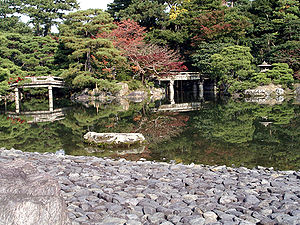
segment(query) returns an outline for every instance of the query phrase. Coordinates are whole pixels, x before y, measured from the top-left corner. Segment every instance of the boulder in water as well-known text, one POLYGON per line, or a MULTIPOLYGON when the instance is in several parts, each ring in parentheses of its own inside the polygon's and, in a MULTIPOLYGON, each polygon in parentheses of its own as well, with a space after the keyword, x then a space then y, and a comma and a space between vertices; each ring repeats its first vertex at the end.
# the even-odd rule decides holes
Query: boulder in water
POLYGON ((142 144, 146 141, 145 140, 144 136, 140 133, 104 133, 88 132, 88 133, 84 135, 84 139, 88 142, 90 143, 94 143, 101 146, 114 147, 123 146, 138 145, 142 144))

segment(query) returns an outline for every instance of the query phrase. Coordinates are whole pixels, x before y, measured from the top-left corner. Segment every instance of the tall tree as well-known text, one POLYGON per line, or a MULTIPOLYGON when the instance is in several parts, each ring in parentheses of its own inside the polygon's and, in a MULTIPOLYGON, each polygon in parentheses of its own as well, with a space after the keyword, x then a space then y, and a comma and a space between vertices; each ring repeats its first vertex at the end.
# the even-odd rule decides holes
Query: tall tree
POLYGON ((163 47, 153 44, 146 43, 144 39, 145 39, 146 29, 142 27, 136 22, 130 19, 128 20, 124 20, 116 24, 119 26, 111 32, 108 36, 112 39, 114 44, 117 48, 121 50, 123 56, 127 58, 132 67, 132 70, 139 76, 140 76, 143 82, 151 77, 158 77, 163 75, 173 70, 186 70, 186 68, 180 60, 180 55, 175 51, 171 50, 166 47, 163 47))
POLYGON ((300 34, 299 9, 300 5, 299 1, 293 0, 257 0, 252 2, 251 6, 247 12, 252 21, 254 28, 248 35, 251 39, 252 43, 251 49, 257 63, 267 60, 274 63, 278 62, 287 63, 295 72, 297 74, 299 70, 299 61, 300 55, 299 48, 300 34))
POLYGON ((142 26, 147 28, 147 30, 149 30, 155 28, 161 28, 162 26, 162 21, 164 21, 167 17, 167 15, 165 11, 166 7, 167 6, 163 4, 156 0, 132 0, 131 4, 126 8, 122 10, 120 10, 119 15, 122 19, 128 19, 128 18, 132 19, 137 22, 142 26))
POLYGON ((211 65, 215 70, 217 78, 220 80, 220 83, 224 89, 225 93, 227 92, 232 93, 237 91, 241 91, 244 89, 249 88, 251 85, 249 81, 254 71, 251 64, 253 60, 253 56, 251 55, 249 47, 237 46, 230 46, 222 49, 221 54, 214 54, 211 58, 211 65))
POLYGON ((16 0, 0 0, 0 31, 7 32, 27 33, 30 33, 31 31, 30 27, 28 26, 24 23, 20 21, 19 17, 14 14, 18 12, 19 12, 20 5, 20 1, 16 0))
POLYGON ((38 37, 34 36, 15 33, 4 33, 6 34, 0 32, 0 82, 2 82, 2 88, 2 92, 7 91, 9 83, 16 82, 20 81, 24 76, 43 76, 52 75, 56 76, 59 75, 60 71, 56 70, 54 63, 54 55, 57 48, 57 41, 48 36, 46 37, 38 37))
POLYGON ((119 13, 121 10, 125 10, 132 2, 132 0, 114 0, 112 3, 108 4, 108 7, 107 12, 111 14, 111 15, 115 20, 116 21, 120 21, 121 18, 120 17, 119 13))
POLYGON ((50 32, 52 26, 60 23, 60 20, 62 20, 66 12, 71 11, 75 9, 78 9, 79 5, 78 6, 77 0, 22 0, 21 8, 20 13, 29 16, 29 22, 33 27, 35 35, 40 36, 47 36, 50 32))
POLYGON ((111 41, 103 37, 97 36, 100 33, 110 33, 115 26, 113 23, 113 19, 108 13, 104 12, 100 9, 89 9, 91 10, 86 10, 74 12, 67 15, 65 23, 60 26, 61 41, 66 48, 72 51, 70 55, 68 55, 70 61, 69 68, 63 75, 74 85, 78 87, 83 87, 92 85, 96 83, 99 78, 112 78, 115 67, 119 66, 123 59, 120 55, 119 51, 114 47, 111 41))

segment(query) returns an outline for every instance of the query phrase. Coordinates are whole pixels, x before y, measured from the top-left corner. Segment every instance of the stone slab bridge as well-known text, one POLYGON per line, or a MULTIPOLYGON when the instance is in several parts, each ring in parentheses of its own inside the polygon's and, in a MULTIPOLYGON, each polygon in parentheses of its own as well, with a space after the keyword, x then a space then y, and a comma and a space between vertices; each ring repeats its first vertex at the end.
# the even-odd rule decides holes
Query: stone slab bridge
POLYGON ((48 122, 52 122, 64 119, 65 117, 66 111, 69 109, 67 108, 58 108, 60 109, 55 109, 51 111, 42 111, 22 112, 18 112, 20 113, 14 112, 3 112, 7 115, 12 118, 19 118, 20 116, 24 116, 26 121, 28 124, 35 123, 48 122))
MULTIPOLYGON (((202 74, 198 72, 170 72, 168 75, 160 77, 158 79, 159 82, 164 81, 170 82, 169 83, 169 95, 171 103, 171 104, 175 104, 174 97, 174 82, 177 81, 195 81, 193 89, 196 90, 197 90, 197 85, 198 87, 200 98, 203 98, 204 90, 204 80, 205 80, 209 79, 207 78, 202 74)), ((216 85, 214 85, 214 93, 216 93, 216 85)))
POLYGON ((25 79, 30 81, 31 82, 20 84, 16 83, 11 85, 11 86, 14 90, 15 94, 16 112, 17 113, 21 112, 20 111, 19 91, 19 89, 28 88, 43 88, 47 87, 49 92, 49 111, 53 111, 53 88, 65 88, 65 84, 62 78, 58 77, 50 76, 41 76, 39 77, 25 77, 25 79))
POLYGON ((186 112, 198 110, 202 109, 203 105, 202 107, 203 103, 201 102, 193 102, 189 103, 185 103, 169 104, 161 105, 157 108, 153 109, 153 112, 186 112))

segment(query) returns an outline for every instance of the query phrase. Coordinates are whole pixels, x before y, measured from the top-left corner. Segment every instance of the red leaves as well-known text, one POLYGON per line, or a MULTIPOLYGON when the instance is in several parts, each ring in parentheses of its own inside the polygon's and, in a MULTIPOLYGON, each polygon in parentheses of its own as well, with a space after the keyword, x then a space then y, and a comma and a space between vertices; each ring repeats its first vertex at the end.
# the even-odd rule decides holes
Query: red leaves
POLYGON ((107 73, 111 73, 111 68, 104 68, 103 67, 102 72, 107 73))
POLYGON ((218 10, 220 11, 208 12, 200 15, 199 17, 195 18, 195 23, 196 27, 195 32, 198 33, 193 39, 197 41, 212 39, 216 37, 217 36, 223 35, 227 33, 230 33, 232 29, 230 23, 225 22, 225 15, 224 10, 218 10))
POLYGON ((18 76, 15 78, 9 78, 9 80, 12 80, 7 83, 10 84, 18 83, 18 82, 23 80, 23 78, 22 78, 18 76))
POLYGON ((237 15, 231 13, 230 9, 225 10, 217 10, 212 12, 208 11, 201 14, 195 19, 195 25, 193 31, 196 35, 193 37, 194 43, 198 41, 206 41, 213 40, 217 38, 222 37, 233 35, 241 35, 245 29, 249 24, 245 17, 240 17, 237 15))
POLYGON ((19 118, 7 117, 7 120, 11 120, 12 122, 12 124, 16 124, 17 123, 24 124, 22 123, 26 122, 26 120, 22 120, 19 118))
POLYGON ((110 33, 102 33, 101 36, 112 40, 115 47, 122 51, 122 55, 126 57, 132 65, 131 68, 134 73, 137 73, 143 76, 147 75, 148 76, 155 75, 159 76, 168 72, 171 70, 178 70, 182 71, 187 69, 180 60, 180 55, 176 52, 165 47, 161 47, 157 45, 145 43, 144 39, 146 32, 144 27, 142 27, 136 22, 129 19, 116 23, 118 27, 110 33))

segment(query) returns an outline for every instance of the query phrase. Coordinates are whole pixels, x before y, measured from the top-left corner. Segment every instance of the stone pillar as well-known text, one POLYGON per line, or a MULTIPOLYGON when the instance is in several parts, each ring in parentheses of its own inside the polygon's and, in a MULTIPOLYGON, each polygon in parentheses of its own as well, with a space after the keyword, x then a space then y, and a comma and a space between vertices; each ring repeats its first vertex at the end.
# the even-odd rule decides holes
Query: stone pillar
POLYGON ((215 80, 214 82, 213 86, 214 84, 213 88, 213 92, 215 97, 217 96, 217 85, 215 80))
POLYGON ((197 99, 197 82, 195 81, 193 81, 193 98, 196 99, 197 99))
POLYGON ((195 81, 193 81, 193 92, 197 92, 197 85, 195 81))
POLYGON ((53 106, 53 93, 52 86, 48 86, 49 96, 49 109, 52 113, 53 109, 54 111, 53 106))
POLYGON ((7 110, 7 97, 5 95, 4 99, 5 107, 5 114, 7 110))
POLYGON ((170 100, 171 104, 175 104, 174 97, 174 80, 170 80, 169 87, 169 92, 170 100))
POLYGON ((198 83, 199 87, 199 95, 200 99, 203 99, 204 95, 204 86, 203 81, 199 81, 198 83))
POLYGON ((17 87, 14 89, 15 95, 15 101, 16 109, 16 113, 20 113, 20 109, 19 96, 19 89, 17 87))

